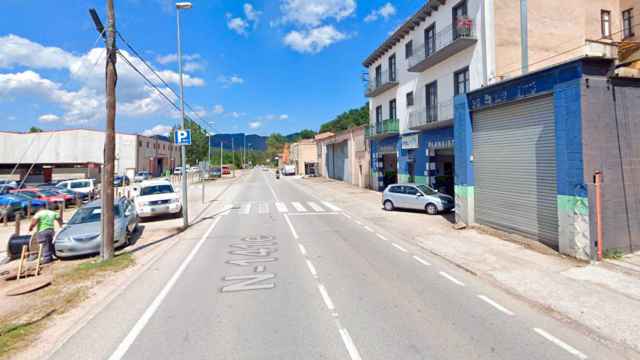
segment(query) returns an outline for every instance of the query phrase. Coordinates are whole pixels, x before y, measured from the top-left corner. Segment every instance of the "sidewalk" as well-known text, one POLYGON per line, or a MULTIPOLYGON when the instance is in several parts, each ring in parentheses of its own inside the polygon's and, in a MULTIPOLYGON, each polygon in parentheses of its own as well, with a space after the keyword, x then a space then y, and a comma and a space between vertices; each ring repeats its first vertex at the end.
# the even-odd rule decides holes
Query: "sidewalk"
MULTIPOLYGON (((588 264, 563 256, 534 242, 523 240, 522 244, 503 240, 481 229, 454 230, 452 216, 429 216, 423 213, 398 211, 388 212, 382 210, 381 193, 322 178, 308 178, 299 181, 303 189, 324 200, 330 201, 354 215, 371 222, 388 233, 410 242, 490 282, 511 294, 562 319, 571 320, 588 334, 606 341, 612 341, 640 353, 640 254, 632 255, 616 261, 588 264)), ((499 237, 505 235, 495 232, 499 237)))

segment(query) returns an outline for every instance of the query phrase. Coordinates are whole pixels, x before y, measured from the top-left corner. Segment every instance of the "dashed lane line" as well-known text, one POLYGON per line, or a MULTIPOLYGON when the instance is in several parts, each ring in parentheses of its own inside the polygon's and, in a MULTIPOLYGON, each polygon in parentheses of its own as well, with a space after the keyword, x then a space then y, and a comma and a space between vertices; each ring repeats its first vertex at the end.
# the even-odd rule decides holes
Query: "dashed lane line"
POLYGON ((465 284, 447 273, 442 271, 440 271, 439 274, 454 283, 460 286, 465 286, 465 284))
POLYGON ((399 250, 403 252, 408 253, 408 250, 401 246, 397 244, 392 242, 392 246, 393 246, 399 250))
POLYGON ((369 231, 370 232, 374 232, 374 230, 368 226, 366 225, 364 225, 365 230, 369 231))
POLYGON ((378 233, 376 233, 376 236, 382 240, 387 241, 388 241, 388 239, 382 235, 378 233))
POLYGON ((350 335, 347 330, 348 329, 342 328, 340 328, 339 331, 342 339, 352 360, 361 360, 361 357, 350 335))
POLYGON ((580 359, 588 359, 588 357, 584 354, 578 350, 566 343, 550 334, 542 329, 538 328, 534 328, 533 330, 540 335, 546 339, 560 347, 566 351, 579 358, 580 359))
POLYGON ((492 306, 503 313, 507 315, 512 316, 514 315, 514 313, 498 303, 484 295, 478 295, 478 299, 479 298, 492 306))
POLYGON ((317 286, 325 304, 330 311, 334 311, 335 307, 324 285, 322 284, 318 284, 317 286))
POLYGON ((297 240, 299 237, 294 227, 293 226, 289 217, 288 214, 284 214, 284 217, 292 233, 293 237, 297 240))
POLYGON ((312 274, 314 278, 318 278, 317 271, 315 267, 309 260, 305 260, 308 268, 311 273, 312 274))
POLYGON ((306 249, 302 244, 298 243, 298 246, 301 253, 305 256, 307 255, 306 249))
POLYGON ((414 259, 420 263, 426 266, 431 266, 431 264, 427 261, 415 255, 414 254, 413 259, 414 259))

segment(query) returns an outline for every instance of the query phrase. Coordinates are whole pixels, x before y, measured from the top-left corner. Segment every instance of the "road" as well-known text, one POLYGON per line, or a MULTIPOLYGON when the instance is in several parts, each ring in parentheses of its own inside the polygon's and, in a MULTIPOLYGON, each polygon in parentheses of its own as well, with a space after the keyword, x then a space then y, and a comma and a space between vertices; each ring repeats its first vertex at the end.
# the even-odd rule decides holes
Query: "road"
POLYGON ((210 214, 188 231, 189 235, 168 254, 143 273, 118 297, 65 342, 51 357, 56 359, 466 359, 622 359, 618 353, 568 324, 559 321, 431 254, 424 252, 372 223, 367 223, 304 190, 303 180, 288 178, 276 180, 272 173, 256 169, 230 188, 210 214))

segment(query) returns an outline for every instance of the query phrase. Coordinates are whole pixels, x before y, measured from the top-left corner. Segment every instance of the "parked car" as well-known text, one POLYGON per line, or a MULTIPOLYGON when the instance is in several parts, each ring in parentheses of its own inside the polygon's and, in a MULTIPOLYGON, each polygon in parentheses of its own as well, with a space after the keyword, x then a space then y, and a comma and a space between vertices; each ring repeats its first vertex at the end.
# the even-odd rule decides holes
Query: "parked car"
POLYGON ((20 200, 13 197, 9 194, 5 195, 0 195, 0 218, 4 218, 5 214, 9 218, 15 218, 16 214, 21 213, 22 211, 22 205, 20 200))
POLYGON ((21 193, 14 193, 10 194, 3 195, 5 197, 14 199, 20 202, 23 214, 27 214, 28 212, 29 205, 31 205, 31 212, 32 214, 41 209, 47 207, 47 201, 35 198, 31 198, 21 193))
POLYGON ((190 173, 195 173, 200 172, 200 168, 197 166, 193 166, 188 169, 189 174, 190 173))
MULTIPOLYGON (((54 242, 56 258, 64 258, 96 254, 100 252, 102 241, 100 234, 101 232, 101 217, 102 211, 101 204, 101 200, 95 200, 79 209, 76 212, 62 229, 58 233, 55 238, 54 242)), ((129 244, 130 237, 137 227, 137 219, 135 208, 129 199, 121 198, 114 201, 114 247, 121 247, 129 244)))
POLYGON ((176 167, 174 170, 173 174, 176 175, 181 175, 182 173, 182 167, 176 167))
POLYGON ((118 187, 129 186, 130 184, 130 179, 126 176, 125 176, 118 175, 114 177, 114 181, 113 186, 118 187))
POLYGON ((389 186, 383 191, 382 202, 385 210, 391 211, 397 208, 424 210, 430 215, 434 215, 440 212, 452 210, 455 206, 454 199, 448 195, 439 193, 438 191, 426 185, 418 184, 395 184, 389 186))
POLYGON ((222 173, 223 175, 227 175, 231 174, 231 170, 229 166, 222 166, 222 173))
POLYGON ((49 196, 60 196, 64 198, 65 205, 70 205, 74 203, 75 203, 76 197, 75 193, 71 192, 72 193, 68 193, 63 190, 68 190, 66 189, 51 187, 40 187, 39 189, 42 194, 49 196))
POLYGON ((221 177, 221 169, 218 167, 213 167, 212 169, 211 167, 205 175, 205 178, 208 179, 218 178, 221 177))
POLYGON ((285 165, 282 170, 282 175, 286 176, 290 176, 295 175, 295 166, 293 165, 285 165))
POLYGON ((5 194, 17 189, 18 187, 17 183, 16 185, 15 185, 11 183, 7 183, 3 184, 0 184, 0 194, 5 194))
POLYGON ((136 195, 134 199, 137 213, 140 218, 145 218, 169 214, 179 217, 182 217, 182 206, 179 195, 175 192, 171 183, 165 180, 154 180, 141 183, 135 191, 136 195))
POLYGON ((140 182, 151 179, 151 173, 148 171, 140 171, 134 175, 134 182, 140 182))
POLYGON ((25 188, 23 189, 18 189, 13 191, 12 193, 16 193, 23 194, 32 198, 43 200, 48 202, 49 206, 54 208, 59 206, 59 204, 64 203, 66 200, 64 196, 48 192, 42 191, 36 188, 25 188))
POLYGON ((69 180, 60 182, 55 186, 58 188, 65 189, 65 188, 73 191, 78 192, 89 195, 95 195, 96 188, 95 187, 95 183, 93 179, 79 179, 77 180, 69 180))
POLYGON ((18 182, 13 180, 0 180, 0 186, 4 186, 5 185, 16 188, 18 187, 18 182))

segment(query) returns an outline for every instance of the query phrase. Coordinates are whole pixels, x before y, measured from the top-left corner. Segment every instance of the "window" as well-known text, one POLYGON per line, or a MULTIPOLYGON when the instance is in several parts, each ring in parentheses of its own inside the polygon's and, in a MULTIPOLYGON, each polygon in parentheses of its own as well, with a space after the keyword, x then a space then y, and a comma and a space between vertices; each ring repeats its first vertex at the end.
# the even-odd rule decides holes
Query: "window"
POLYGON ((433 122, 438 120, 438 104, 437 85, 437 81, 429 84, 425 85, 425 99, 426 103, 425 106, 426 118, 427 122, 433 122))
POLYGON ((406 99, 407 107, 413 106, 414 104, 414 95, 413 90, 412 92, 408 92, 406 95, 406 99))
POLYGON ((413 56, 413 44, 412 39, 405 44, 405 59, 407 59, 413 56))
POLYGON ((375 69, 375 86, 377 87, 381 86, 382 82, 382 70, 381 65, 378 65, 375 69))
POLYGON ((402 187, 403 186, 392 186, 391 188, 390 186, 389 192, 393 193, 397 193, 400 194, 404 193, 402 187))
POLYGON ((452 17, 453 37, 453 41, 461 36, 465 35, 465 32, 460 29, 458 25, 460 20, 467 17, 467 5, 466 0, 463 0, 457 5, 452 9, 452 17))
POLYGON ((424 43, 425 49, 425 57, 427 57, 431 55, 435 52, 436 44, 435 22, 434 24, 429 27, 425 29, 424 33, 425 45, 424 43))
POLYGON ((392 119, 396 119, 397 117, 396 99, 392 99, 389 103, 389 118, 392 119))
POLYGON ((380 105, 376 107, 376 128, 379 129, 381 128, 382 124, 382 105, 380 105))
POLYGON ((633 27, 633 9, 631 8, 626 10, 622 12, 623 24, 623 30, 624 38, 626 38, 634 36, 633 27))
POLYGON ((607 10, 601 10, 601 23, 602 37, 605 38, 610 38, 611 36, 611 12, 607 10))
POLYGON ((469 71, 468 66, 454 73, 454 91, 455 95, 459 95, 467 93, 469 90, 469 71))
POLYGON ((419 193, 417 189, 411 186, 406 186, 404 187, 406 195, 411 195, 415 196, 419 193))
POLYGON ((395 54, 393 54, 389 57, 388 61, 389 77, 389 82, 395 82, 396 80, 396 58, 395 54))

